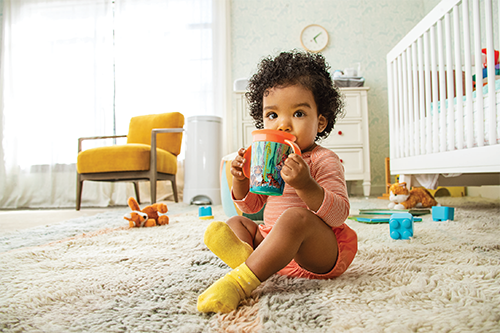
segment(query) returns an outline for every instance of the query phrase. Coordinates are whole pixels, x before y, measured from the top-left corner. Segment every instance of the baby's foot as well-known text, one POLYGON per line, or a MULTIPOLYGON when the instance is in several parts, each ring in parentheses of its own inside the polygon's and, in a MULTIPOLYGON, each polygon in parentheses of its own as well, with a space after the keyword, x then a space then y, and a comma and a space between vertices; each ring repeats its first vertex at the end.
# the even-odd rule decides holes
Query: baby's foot
POLYGON ((214 221, 207 228, 204 237, 204 242, 211 251, 233 269, 244 263, 253 251, 253 249, 248 243, 241 241, 227 224, 219 221, 214 221))

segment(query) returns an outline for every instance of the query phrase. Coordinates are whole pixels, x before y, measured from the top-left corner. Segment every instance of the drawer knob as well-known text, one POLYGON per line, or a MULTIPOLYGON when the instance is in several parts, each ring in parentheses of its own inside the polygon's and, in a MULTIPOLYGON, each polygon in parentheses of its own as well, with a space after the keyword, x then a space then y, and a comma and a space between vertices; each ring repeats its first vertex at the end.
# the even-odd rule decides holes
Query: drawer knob
POLYGON ((342 135, 343 133, 343 132, 339 130, 338 133, 338 135, 342 135))

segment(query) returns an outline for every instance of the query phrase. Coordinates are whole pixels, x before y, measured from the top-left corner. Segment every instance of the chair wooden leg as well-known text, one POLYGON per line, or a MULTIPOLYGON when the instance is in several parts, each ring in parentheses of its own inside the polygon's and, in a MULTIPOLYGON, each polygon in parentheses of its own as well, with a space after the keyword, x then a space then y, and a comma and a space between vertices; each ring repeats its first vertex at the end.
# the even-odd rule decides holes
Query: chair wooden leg
POLYGON ((177 203, 178 201, 178 195, 176 181, 176 177, 174 176, 175 177, 171 180, 173 192, 175 202, 177 203))
POLYGON ((81 201, 83 185, 83 181, 82 181, 80 176, 78 173, 77 178, 77 189, 76 206, 76 210, 79 211, 81 207, 81 201))
POLYGON ((157 182, 155 178, 154 180, 150 180, 151 196, 151 204, 157 203, 156 202, 156 196, 157 182))
POLYGON ((134 186, 134 190, 135 190, 136 197, 138 204, 141 204, 140 199, 140 193, 139 186, 139 182, 133 182, 134 186))

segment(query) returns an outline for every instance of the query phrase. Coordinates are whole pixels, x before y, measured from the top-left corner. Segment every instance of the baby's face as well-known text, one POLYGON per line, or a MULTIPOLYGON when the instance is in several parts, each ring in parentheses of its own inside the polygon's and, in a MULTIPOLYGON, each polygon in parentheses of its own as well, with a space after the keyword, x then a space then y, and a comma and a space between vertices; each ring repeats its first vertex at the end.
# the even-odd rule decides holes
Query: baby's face
POLYGON ((300 85, 293 85, 285 87, 275 87, 268 90, 268 94, 265 94, 263 98, 263 112, 264 128, 284 131, 292 134, 297 138, 296 142, 303 153, 315 147, 315 139, 318 133, 324 130, 327 124, 326 118, 322 115, 318 115, 317 107, 312 92, 300 85))

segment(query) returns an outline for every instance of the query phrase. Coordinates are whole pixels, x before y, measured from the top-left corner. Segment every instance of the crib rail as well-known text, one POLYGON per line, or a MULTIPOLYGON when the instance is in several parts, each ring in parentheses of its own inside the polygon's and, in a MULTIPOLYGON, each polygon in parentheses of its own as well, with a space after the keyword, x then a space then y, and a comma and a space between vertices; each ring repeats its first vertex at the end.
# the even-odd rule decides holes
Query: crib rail
POLYGON ((494 50, 500 50, 500 28, 498 23, 500 15, 500 7, 497 0, 447 0, 443 0, 391 50, 387 57, 389 112, 390 142, 390 157, 394 159, 498 144, 500 136, 497 115, 497 105, 500 101, 495 92, 495 61, 494 50), (486 49, 486 69, 489 93, 485 94, 482 89, 483 79, 482 49, 486 49), (473 85, 473 75, 475 75, 477 90, 473 85))

